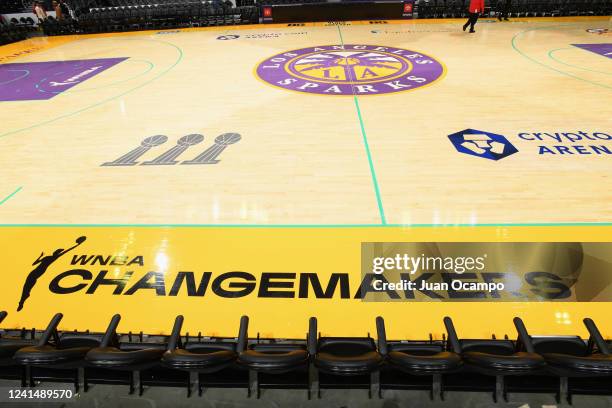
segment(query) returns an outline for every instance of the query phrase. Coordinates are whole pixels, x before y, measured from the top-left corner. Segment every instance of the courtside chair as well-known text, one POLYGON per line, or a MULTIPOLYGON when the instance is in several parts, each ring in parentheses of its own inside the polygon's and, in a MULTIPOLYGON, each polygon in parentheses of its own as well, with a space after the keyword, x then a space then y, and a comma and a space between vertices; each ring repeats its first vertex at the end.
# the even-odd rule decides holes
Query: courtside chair
POLYGON ((65 332, 59 335, 57 328, 63 317, 62 313, 56 313, 50 322, 36 345, 24 347, 18 350, 13 357, 16 362, 26 368, 24 372, 30 386, 34 386, 34 381, 36 376, 34 372, 36 368, 43 369, 49 369, 53 371, 63 370, 74 371, 74 376, 70 377, 74 382, 75 392, 79 391, 80 385, 84 383, 84 375, 85 355, 92 349, 100 345, 102 338, 101 334, 70 332, 65 332))
MULTIPOLYGON (((383 362, 383 358, 377 350, 376 343, 369 335, 365 337, 319 337, 316 343, 316 348, 313 343, 309 351, 313 357, 313 365, 310 370, 311 380, 311 393, 320 398, 320 388, 358 388, 364 386, 356 381, 352 383, 348 381, 338 381, 320 382, 319 373, 324 373, 332 378, 336 377, 347 377, 368 376, 368 385, 370 399, 374 395, 379 395, 380 379, 380 367, 383 362)), ((309 332, 317 332, 317 319, 311 316, 309 332)))
MULTIPOLYGON (((610 381, 612 381, 612 357, 609 346, 604 340, 599 330, 591 318, 585 318, 583 322, 589 332, 590 337, 588 343, 578 336, 529 336, 536 352, 542 355, 547 364, 547 370, 551 375, 559 377, 559 390, 557 394, 557 402, 564 400, 571 404, 572 398, 572 393, 580 393, 579 385, 573 388, 570 379, 586 379, 591 382, 598 377, 605 377, 607 391, 610 392, 610 381)), ((593 384, 588 384, 587 388, 592 388, 593 384)))
POLYGON ((270 375, 280 375, 297 371, 302 371, 307 375, 309 359, 309 354, 307 350, 308 338, 314 338, 316 342, 316 326, 314 332, 308 331, 306 342, 301 343, 288 341, 278 342, 256 343, 252 344, 238 354, 237 363, 249 370, 249 396, 254 395, 258 398, 260 397, 260 373, 270 375))
MULTIPOLYGON (((3 372, 10 367, 14 367, 15 375, 18 375, 18 366, 13 357, 16 352, 21 348, 35 344, 34 336, 34 331, 31 332, 24 330, 19 331, 19 335, 15 335, 6 331, 0 332, 0 367, 3 367, 3 372), (28 333, 30 333, 30 337, 27 337, 28 333)), ((5 310, 0 313, 0 323, 2 323, 8 314, 5 310)), ((21 373, 22 387, 26 387, 25 380, 25 374, 24 372, 21 373)))
POLYGON ((545 362, 541 355, 535 353, 521 320, 516 317, 514 322, 521 341, 527 351, 520 351, 512 341, 498 339, 459 339, 451 318, 445 316, 444 323, 446 328, 451 351, 461 355, 465 370, 488 376, 494 376, 496 381, 493 396, 495 402, 501 399, 507 400, 507 391, 505 381, 505 376, 520 376, 540 374, 545 366, 545 362))
MULTIPOLYGON (((88 366, 119 371, 126 371, 130 373, 130 394, 133 394, 136 387, 139 389, 139 395, 143 395, 143 383, 141 380, 141 372, 159 364, 159 361, 166 348, 166 344, 152 343, 133 343, 119 344, 118 339, 117 328, 121 318, 120 314, 115 314, 112 318, 101 342, 99 346, 89 351, 85 356, 88 366)), ((87 376, 84 379, 85 390, 87 390, 87 376)))
MULTIPOLYGON (((430 391, 430 399, 444 399, 443 383, 442 379, 444 374, 448 374, 456 372, 460 369, 462 362, 461 358, 457 353, 450 351, 446 351, 443 343, 408 341, 387 341, 385 324, 383 318, 379 316, 376 320, 378 343, 378 349, 388 366, 393 369, 397 369, 408 374, 416 376, 432 376, 432 381, 430 391)), ((382 381, 380 391, 385 385, 385 381, 382 381)))
POLYGON ((234 341, 226 342, 207 340, 183 344, 180 335, 184 319, 182 315, 176 317, 167 349, 162 358, 162 365, 168 368, 188 372, 189 376, 187 384, 187 396, 191 396, 192 385, 196 386, 199 395, 202 395, 202 386, 200 378, 200 374, 216 373, 235 364, 238 354, 246 349, 247 341, 248 324, 249 320, 247 316, 241 316, 238 336, 234 341))

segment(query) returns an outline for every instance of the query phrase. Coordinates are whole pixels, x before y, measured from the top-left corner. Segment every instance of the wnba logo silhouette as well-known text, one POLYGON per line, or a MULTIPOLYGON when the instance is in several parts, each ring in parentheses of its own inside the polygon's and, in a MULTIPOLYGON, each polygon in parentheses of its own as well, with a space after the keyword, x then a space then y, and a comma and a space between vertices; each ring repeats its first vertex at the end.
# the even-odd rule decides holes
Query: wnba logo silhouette
POLYGON ((39 256, 37 260, 33 262, 32 266, 37 266, 28 275, 24 284, 20 301, 17 310, 18 311, 22 310, 25 302, 29 297, 31 292, 37 281, 47 270, 54 262, 65 254, 71 251, 80 245, 87 239, 84 235, 75 240, 76 244, 67 249, 60 248, 56 250, 50 255, 44 256, 44 252, 39 256))

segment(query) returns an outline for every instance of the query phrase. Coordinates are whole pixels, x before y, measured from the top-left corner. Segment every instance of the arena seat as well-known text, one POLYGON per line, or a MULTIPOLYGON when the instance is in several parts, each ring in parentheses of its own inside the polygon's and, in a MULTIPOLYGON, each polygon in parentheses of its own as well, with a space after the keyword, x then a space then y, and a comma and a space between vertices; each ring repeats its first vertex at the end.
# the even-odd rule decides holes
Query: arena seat
MULTIPOLYGON (((91 0, 85 3, 80 0, 67 0, 71 7, 75 12, 76 20, 66 19, 59 21, 46 21, 41 24, 46 35, 56 35, 154 29, 166 29, 186 27, 193 27, 259 23, 259 8, 251 1, 237 2, 236 6, 229 0, 200 1, 188 0, 183 1, 147 0, 135 0, 107 1, 91 0)), ((16 25, 24 25, 15 20, 16 25)))
MULTIPOLYGON (((305 340, 248 338, 248 317, 242 316, 237 338, 222 338, 182 335, 183 316, 177 316, 170 336, 119 335, 116 330, 122 316, 114 315, 105 333, 57 331, 62 315, 57 313, 43 332, 21 329, 0 331, 0 379, 21 379, 23 386, 33 386, 35 380, 73 382, 77 391, 82 384, 86 392, 88 384, 130 384, 130 394, 138 387, 141 395, 144 384, 182 386, 187 382, 188 396, 194 384, 201 395, 203 387, 238 387, 247 389, 249 395, 259 396, 261 388, 306 389, 320 397, 321 388, 367 388, 371 396, 382 389, 413 389, 428 390, 432 399, 443 398, 443 391, 489 391, 494 383, 478 379, 495 377, 495 399, 506 398, 507 391, 557 392, 557 398, 571 402, 571 395, 580 393, 605 394, 610 392, 609 381, 612 376, 611 340, 606 341, 593 321, 588 318, 583 321, 590 335, 588 342, 577 336, 534 336, 529 334, 520 318, 513 319, 519 337, 516 342, 506 339, 460 339, 450 318, 444 318, 448 340, 396 340, 387 340, 384 318, 376 318, 377 343, 370 337, 317 337, 317 318, 311 318, 305 340), (456 383, 460 377, 466 377, 467 381, 456 383), (513 384, 510 380, 509 375, 518 381, 513 384)), ((0 312, 0 324, 8 314, 0 312)))
MULTIPOLYGON (((384 360, 379 352, 373 339, 369 337, 319 337, 315 347, 309 350, 314 357, 314 365, 311 369, 313 392, 320 398, 320 388, 336 388, 335 384, 319 382, 319 372, 334 376, 347 377, 369 375, 368 387, 370 396, 379 394, 379 369, 384 360)), ((311 317, 310 324, 310 332, 317 332, 317 321, 315 317, 311 317)))
POLYGON ((6 14, 20 11, 23 6, 21 0, 4 0, 0 2, 0 14, 6 14))
MULTIPOLYGON (((112 318, 99 346, 90 350, 85 357, 88 365, 95 367, 121 371, 127 371, 131 373, 130 380, 130 394, 133 394, 135 387, 138 387, 140 396, 143 392, 143 384, 140 378, 141 371, 158 364, 161 357, 165 350, 165 344, 130 344, 123 346, 118 343, 118 336, 116 330, 121 318, 120 314, 115 314, 112 318)), ((84 385, 87 390, 87 379, 85 378, 84 385)))
MULTIPOLYGON (((35 341, 31 334, 29 338, 25 336, 28 332, 22 330, 19 336, 12 335, 5 332, 0 335, 0 367, 6 369, 10 367, 17 367, 16 361, 13 358, 14 354, 20 349, 29 346, 34 345, 35 341)), ((0 313, 0 323, 2 323, 8 314, 5 310, 0 313)), ((26 387, 25 380, 25 376, 21 372, 22 387, 26 387)))
POLYGON ((507 394, 504 382, 504 376, 521 376, 540 373, 545 365, 544 359, 536 353, 522 322, 518 317, 514 319, 515 326, 519 334, 519 338, 526 350, 525 352, 518 350, 513 342, 509 340, 465 339, 459 339, 451 318, 445 316, 444 321, 447 330, 449 342, 453 351, 462 357, 465 369, 496 378, 496 384, 493 396, 496 402, 502 398, 507 401, 507 394))
POLYGON ((28 24, 20 24, 17 20, 13 18, 10 23, 6 24, 0 21, 0 45, 3 45, 23 40, 27 38, 29 32, 34 30, 34 27, 28 24))
POLYGON ((316 342, 316 326, 309 328, 306 343, 302 344, 297 342, 285 341, 280 343, 272 342, 262 344, 258 342, 249 346, 247 349, 239 353, 237 361, 240 365, 246 367, 249 371, 249 395, 254 395, 259 398, 260 394, 259 373, 270 374, 284 374, 293 371, 301 370, 304 371, 308 367, 309 357, 306 345, 310 342, 316 342))
POLYGON ((385 362, 391 366, 411 375, 420 376, 432 376, 432 382, 430 392, 430 398, 434 400, 438 396, 444 400, 442 385, 442 375, 455 372, 461 367, 462 363, 461 357, 457 353, 445 350, 444 344, 426 344, 415 342, 401 341, 387 342, 385 323, 383 318, 379 316, 376 320, 377 325, 378 349, 381 355, 385 358, 385 362))
POLYGON ((167 351, 164 353, 161 361, 163 366, 171 369, 189 372, 190 377, 187 386, 188 396, 190 396, 192 383, 194 382, 201 396, 202 390, 202 385, 200 379, 199 374, 204 373, 214 373, 222 370, 235 363, 239 353, 245 350, 247 345, 248 317, 243 315, 240 321, 238 336, 235 341, 228 342, 214 341, 199 341, 183 345, 180 334, 184 319, 182 315, 176 317, 171 336, 168 345, 167 351))
POLYGON ((32 387, 35 375, 32 371, 32 367, 41 367, 49 369, 63 369, 74 370, 74 374, 73 378, 76 392, 78 392, 81 383, 83 383, 84 372, 85 356, 91 349, 100 345, 102 338, 100 334, 66 332, 59 336, 57 328, 63 316, 61 313, 56 313, 43 333, 36 345, 24 347, 18 350, 13 357, 16 362, 26 368, 24 373, 32 387))
POLYGON ((571 404, 572 390, 569 378, 585 377, 589 378, 600 377, 612 377, 612 357, 609 346, 604 340, 599 330, 591 318, 585 318, 584 323, 590 335, 589 341, 586 342, 578 336, 532 336, 531 340, 535 351, 543 356, 547 364, 547 369, 550 374, 560 378, 557 398, 559 402, 564 399, 571 404))

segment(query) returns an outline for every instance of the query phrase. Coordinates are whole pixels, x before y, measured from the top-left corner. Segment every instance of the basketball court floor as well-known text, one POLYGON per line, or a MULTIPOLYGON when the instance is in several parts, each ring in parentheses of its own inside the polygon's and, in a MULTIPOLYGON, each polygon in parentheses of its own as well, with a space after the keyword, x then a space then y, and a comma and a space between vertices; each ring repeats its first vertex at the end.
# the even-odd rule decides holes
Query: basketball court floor
MULTIPOLYGON (((602 222, 612 220, 611 161, 612 139, 612 34, 593 34, 587 29, 611 27, 606 19, 495 22, 484 19, 473 36, 462 32, 460 21, 395 24, 307 25, 302 27, 256 26, 226 30, 188 30, 32 40, 21 47, 43 46, 43 50, 1 62, 0 156, 3 177, 0 186, 3 197, 22 189, 1 205, 0 220, 8 224, 117 224, 458 224, 602 222), (269 59, 296 50, 330 47, 337 44, 357 53, 353 45, 373 45, 389 49, 390 66, 365 72, 365 79, 384 76, 391 85, 407 68, 395 63, 392 56, 425 54, 419 61, 434 61, 414 68, 436 66, 431 75, 411 73, 426 82, 396 81, 397 90, 384 84, 378 92, 357 92, 356 85, 325 92, 325 69, 311 70, 314 74, 269 73, 276 68, 259 68, 272 79, 258 75, 257 67, 279 65, 269 59), (490 160, 459 153, 447 136, 468 129, 504 135, 519 151, 500 160, 490 160), (199 163, 185 165, 215 144, 218 135, 237 134, 199 163), (176 146, 181 136, 200 134, 185 143, 186 150, 164 162, 162 155, 176 146), (105 166, 139 147, 146 138, 158 135, 158 139, 126 161, 105 166), (567 137, 555 140, 553 135, 583 131, 592 138, 571 142, 567 137), (79 75, 97 63, 101 70, 74 80, 74 86, 53 85, 79 75), (573 44, 602 44, 607 56, 573 44), (297 81, 286 87, 274 84, 287 79, 297 81), (540 154, 540 146, 549 147, 552 153, 540 154), (554 146, 569 148, 562 154, 554 146)), ((336 82, 350 83, 344 75, 336 82)))
MULTIPOLYGON (((68 234, 68 243, 50 242, 58 228, 89 228, 125 228, 139 232, 152 228, 187 228, 245 228, 303 228, 303 235, 319 228, 360 229, 362 241, 376 241, 385 227, 413 233, 412 239, 437 240, 610 241, 612 237, 612 25, 608 17, 518 19, 504 23, 482 18, 473 35, 460 30, 464 20, 387 21, 245 26, 39 38, 0 48, 0 221, 4 230, 3 257, 20 256, 8 261, 20 274, 10 295, 16 303, 25 271, 43 248, 45 253, 71 243, 81 233, 68 234)), ((130 233, 114 235, 111 229, 99 237, 129 247, 130 233)))

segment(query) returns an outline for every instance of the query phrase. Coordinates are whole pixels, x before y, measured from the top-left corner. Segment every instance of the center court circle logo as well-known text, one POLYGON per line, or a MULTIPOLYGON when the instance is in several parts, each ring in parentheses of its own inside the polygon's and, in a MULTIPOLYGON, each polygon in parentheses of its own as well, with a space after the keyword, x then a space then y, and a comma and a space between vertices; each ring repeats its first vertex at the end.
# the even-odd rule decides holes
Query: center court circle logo
POLYGON ((344 44, 304 48, 285 52, 266 59, 257 66, 256 73, 259 78, 272 85, 285 89, 313 94, 332 95, 351 95, 384 94, 412 90, 431 84, 443 76, 445 69, 440 62, 425 54, 409 50, 385 46, 344 44))

